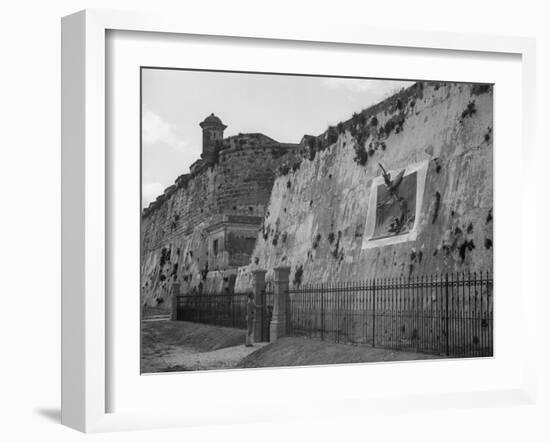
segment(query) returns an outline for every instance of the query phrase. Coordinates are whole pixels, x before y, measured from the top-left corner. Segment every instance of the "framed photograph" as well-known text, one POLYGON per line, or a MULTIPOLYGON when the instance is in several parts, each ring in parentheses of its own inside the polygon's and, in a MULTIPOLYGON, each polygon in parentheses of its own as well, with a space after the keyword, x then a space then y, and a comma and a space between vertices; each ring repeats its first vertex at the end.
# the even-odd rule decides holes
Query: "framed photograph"
POLYGON ((142 182, 141 253, 141 373, 386 361, 432 358, 493 356, 493 84, 412 81, 141 67, 142 182), (206 111, 216 107, 239 125, 230 136, 229 121, 206 111), (256 125, 267 133, 243 130, 256 125))
POLYGON ((535 209, 526 181, 516 164, 528 161, 533 149, 534 43, 528 39, 328 27, 254 26, 245 21, 218 26, 201 19, 183 24, 169 18, 102 11, 85 11, 63 18, 63 195, 62 423, 86 432, 205 424, 209 422, 247 422, 298 417, 367 414, 376 410, 479 406, 500 403, 531 403, 534 393, 534 369, 530 351, 535 325, 517 310, 534 311, 536 294, 522 245, 534 239, 525 222, 535 209))

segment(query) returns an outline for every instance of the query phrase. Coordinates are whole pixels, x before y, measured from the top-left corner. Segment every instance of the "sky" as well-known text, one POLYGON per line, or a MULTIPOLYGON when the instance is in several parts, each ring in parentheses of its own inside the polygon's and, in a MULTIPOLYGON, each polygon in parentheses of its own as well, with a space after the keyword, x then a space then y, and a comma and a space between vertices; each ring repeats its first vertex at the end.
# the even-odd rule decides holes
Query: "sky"
POLYGON ((154 69, 147 68, 142 70, 142 201, 144 208, 180 175, 189 172, 189 166, 199 158, 202 150, 202 131, 198 124, 213 112, 228 126, 224 133, 224 137, 246 132, 260 132, 280 142, 298 143, 304 134, 317 135, 325 131, 328 126, 349 119, 352 114, 378 102, 404 87, 410 86, 414 82, 387 80, 353 79, 329 77, 305 77, 299 76, 154 69))

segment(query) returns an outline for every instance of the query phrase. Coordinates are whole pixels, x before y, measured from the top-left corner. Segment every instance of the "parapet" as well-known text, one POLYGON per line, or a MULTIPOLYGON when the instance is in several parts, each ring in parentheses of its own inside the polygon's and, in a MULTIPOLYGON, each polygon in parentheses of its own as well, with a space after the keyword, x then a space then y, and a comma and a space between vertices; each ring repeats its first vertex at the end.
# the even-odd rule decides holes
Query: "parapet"
MULTIPOLYGON (((243 152, 256 152, 261 153, 267 150, 273 159, 277 161, 288 153, 294 151, 298 151, 302 144, 288 143, 281 143, 261 133, 239 133, 239 134, 225 138, 221 144, 219 152, 219 161, 224 162, 234 155, 241 156, 243 152)), ((162 203, 180 188, 186 188, 193 178, 211 168, 216 167, 217 163, 211 163, 203 159, 197 159, 190 167, 190 173, 179 175, 174 184, 166 188, 162 194, 141 213, 143 217, 150 215, 156 210, 161 207, 162 203)))

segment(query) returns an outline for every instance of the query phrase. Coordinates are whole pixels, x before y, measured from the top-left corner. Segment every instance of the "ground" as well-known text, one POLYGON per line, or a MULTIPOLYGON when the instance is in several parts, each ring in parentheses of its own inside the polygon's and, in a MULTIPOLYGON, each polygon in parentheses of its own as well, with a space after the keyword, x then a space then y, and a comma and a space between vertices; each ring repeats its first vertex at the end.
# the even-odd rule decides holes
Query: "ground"
POLYGON ((245 331, 241 330, 180 321, 176 322, 164 321, 142 321, 141 339, 142 346, 141 369, 142 373, 240 368, 272 367, 334 364, 433 359, 439 356, 416 353, 400 352, 361 345, 334 344, 312 339, 288 337, 273 343, 257 343, 252 347, 244 347, 245 331))
POLYGON ((161 321, 143 320, 141 334, 142 351, 141 360, 141 371, 146 373, 170 371, 184 371, 206 369, 217 369, 230 368, 258 347, 244 347, 245 337, 245 331, 236 329, 184 322, 161 321))
POLYGON ((291 366, 301 366, 356 363, 401 361, 439 358, 439 356, 417 353, 395 351, 386 349, 373 348, 367 345, 353 345, 329 343, 312 339, 287 337, 279 340, 252 353, 240 361, 235 367, 240 368, 274 367, 291 366))

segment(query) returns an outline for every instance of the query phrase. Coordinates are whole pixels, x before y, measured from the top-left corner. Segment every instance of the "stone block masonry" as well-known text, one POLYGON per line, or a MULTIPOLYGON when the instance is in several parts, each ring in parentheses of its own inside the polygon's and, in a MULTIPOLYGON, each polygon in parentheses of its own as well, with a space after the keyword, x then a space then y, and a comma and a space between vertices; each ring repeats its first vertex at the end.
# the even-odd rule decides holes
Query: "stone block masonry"
POLYGON ((168 302, 170 283, 179 282, 183 293, 191 291, 220 291, 231 277, 234 281, 237 267, 248 264, 270 197, 277 170, 283 162, 296 155, 299 145, 280 143, 262 134, 241 134, 221 140, 220 135, 225 127, 217 117, 209 116, 202 130, 214 133, 204 135, 203 158, 192 165, 190 174, 180 176, 156 201, 143 211, 142 220, 141 277, 142 304, 158 306, 168 302))
POLYGON ((309 151, 300 163, 275 180, 265 220, 256 242, 250 265, 239 269, 236 284, 236 291, 246 291, 251 283, 250 271, 256 268, 267 269, 266 280, 275 279, 275 268, 289 266, 291 289, 309 283, 364 280, 368 278, 405 277, 444 272, 493 270, 493 93, 491 85, 421 82, 356 115, 308 143, 309 151), (381 164, 393 179, 402 171, 413 169, 422 171, 423 182, 417 181, 418 192, 407 196, 412 212, 407 215, 408 227, 396 227, 396 220, 376 219, 376 213, 388 213, 398 217, 399 211, 382 210, 384 204, 392 204, 389 200, 375 202, 374 208, 369 205, 374 180, 381 181, 381 164), (364 237, 370 212, 373 217, 374 244, 364 237), (421 169, 410 167, 421 164, 421 169))
POLYGON ((193 291, 253 291, 254 269, 265 269, 268 283, 275 279, 275 268, 288 267, 290 288, 296 288, 307 283, 363 280, 368 278, 405 277, 445 272, 493 270, 493 89, 491 85, 421 82, 357 114, 318 136, 304 136, 300 144, 282 144, 262 134, 250 133, 220 139, 223 123, 211 119, 208 128, 216 134, 207 137, 203 158, 192 165, 190 174, 180 176, 142 215, 142 303, 158 306, 167 300, 170 283, 180 282, 182 293, 193 291), (392 181, 401 174, 407 186, 407 209, 392 207, 391 193, 380 190, 382 183, 382 166, 392 181), (370 197, 376 191, 381 200, 370 197))

